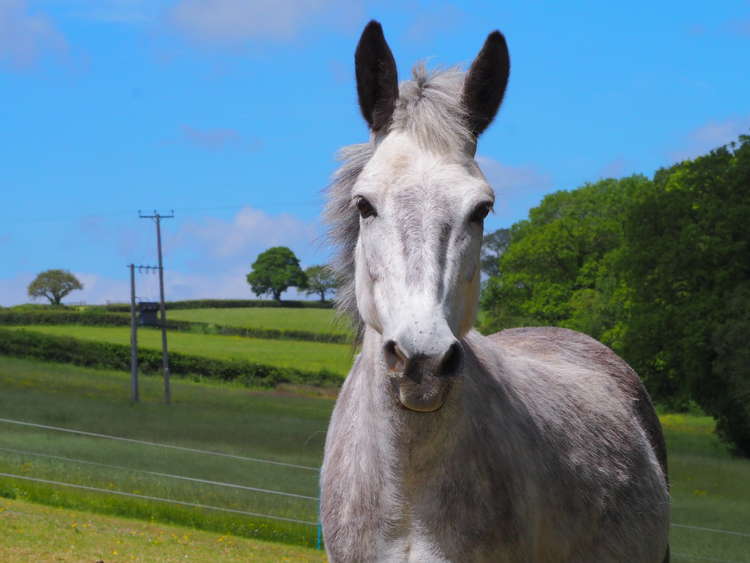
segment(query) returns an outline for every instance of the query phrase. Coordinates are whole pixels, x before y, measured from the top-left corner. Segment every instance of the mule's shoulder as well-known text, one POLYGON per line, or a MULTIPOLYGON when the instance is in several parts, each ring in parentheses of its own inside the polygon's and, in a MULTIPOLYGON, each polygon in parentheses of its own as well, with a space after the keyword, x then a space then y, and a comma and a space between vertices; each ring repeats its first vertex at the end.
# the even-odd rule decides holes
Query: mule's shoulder
POLYGON ((557 363, 562 362, 581 366, 589 370, 597 371, 614 381, 624 396, 628 398, 648 437, 666 477, 667 471, 666 449, 660 422, 655 412, 649 396, 636 372, 622 359, 608 347, 588 335, 569 329, 557 327, 525 327, 502 330, 487 337, 493 344, 506 353, 524 356, 543 362, 557 363))
POLYGON ((626 386, 640 385, 640 380, 632 369, 608 347, 586 334, 565 328, 555 327, 525 327, 502 330, 487 337, 497 347, 509 353, 525 355, 541 361, 546 359, 577 364, 584 360, 588 366, 594 364, 619 380, 626 386))

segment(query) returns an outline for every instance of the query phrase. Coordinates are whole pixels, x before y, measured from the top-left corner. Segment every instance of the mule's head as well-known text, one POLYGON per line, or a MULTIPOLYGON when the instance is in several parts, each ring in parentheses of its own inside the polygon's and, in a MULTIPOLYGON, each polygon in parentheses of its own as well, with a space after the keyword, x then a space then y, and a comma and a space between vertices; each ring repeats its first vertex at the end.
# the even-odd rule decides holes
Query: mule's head
POLYGON ((462 339, 474 324, 480 283, 480 253, 484 219, 493 207, 494 194, 474 160, 476 139, 493 119, 502 100, 509 73, 509 58, 504 38, 498 31, 491 33, 467 74, 455 70, 429 74, 418 66, 413 80, 398 86, 396 66, 379 24, 372 21, 364 30, 355 55, 359 106, 372 131, 373 152, 350 191, 350 204, 359 214, 358 236, 354 250, 354 278, 357 307, 363 321, 382 335, 383 360, 395 378, 400 404, 411 410, 428 412, 440 409, 462 364, 462 339))

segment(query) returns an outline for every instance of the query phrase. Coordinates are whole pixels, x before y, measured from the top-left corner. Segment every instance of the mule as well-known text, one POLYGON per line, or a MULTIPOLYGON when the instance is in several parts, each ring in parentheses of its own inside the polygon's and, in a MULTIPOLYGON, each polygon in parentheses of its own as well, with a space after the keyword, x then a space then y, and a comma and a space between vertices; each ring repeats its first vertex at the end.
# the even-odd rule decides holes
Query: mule
POLYGON ((326 548, 331 561, 630 563, 668 561, 669 500, 665 446, 658 418, 636 373, 611 350, 586 335, 562 328, 519 328, 484 336, 474 330, 480 284, 480 251, 484 219, 493 206, 494 194, 474 159, 477 138, 493 120, 502 102, 511 65, 505 39, 498 31, 491 33, 467 73, 454 69, 430 72, 418 64, 411 80, 399 84, 394 60, 378 22, 368 23, 355 50, 358 102, 371 131, 369 142, 342 149, 343 163, 329 188, 326 215, 338 256, 333 267, 341 280, 337 305, 353 317, 361 349, 337 399, 327 434, 321 480, 321 518, 326 548))

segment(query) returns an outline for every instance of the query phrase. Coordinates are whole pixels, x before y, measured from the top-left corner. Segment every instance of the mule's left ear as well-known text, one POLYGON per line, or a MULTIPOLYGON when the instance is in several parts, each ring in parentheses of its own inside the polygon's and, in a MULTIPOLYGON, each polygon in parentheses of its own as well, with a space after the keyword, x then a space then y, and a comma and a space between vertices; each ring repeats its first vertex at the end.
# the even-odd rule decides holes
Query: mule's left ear
POLYGON ((476 138, 488 127, 494 118, 503 99, 507 84, 510 70, 510 57, 504 36, 498 31, 493 31, 487 38, 483 47, 471 66, 466 76, 462 98, 467 114, 470 129, 476 138))
POLYGON ((365 28, 359 41, 355 54, 355 65, 358 95, 361 112, 372 130, 376 132, 383 128, 390 121, 398 95, 398 83, 396 63, 389 47, 385 39, 381 25, 373 19, 365 28))

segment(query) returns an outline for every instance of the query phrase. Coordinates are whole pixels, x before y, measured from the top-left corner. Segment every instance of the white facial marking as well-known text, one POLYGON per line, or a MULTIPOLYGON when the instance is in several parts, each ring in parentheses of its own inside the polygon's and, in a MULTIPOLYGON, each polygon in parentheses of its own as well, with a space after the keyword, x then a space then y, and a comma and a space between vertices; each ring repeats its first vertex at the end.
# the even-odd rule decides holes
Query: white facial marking
POLYGON ((360 217, 360 231, 355 253, 357 301, 363 319, 387 338, 395 338, 406 355, 440 353, 453 339, 463 337, 474 323, 479 285, 479 252, 483 234, 481 221, 471 221, 477 206, 491 204, 495 197, 472 158, 462 154, 447 156, 421 149, 407 134, 395 132, 384 139, 362 173, 352 193, 352 204, 362 209, 361 200, 365 200, 374 213, 360 217))

